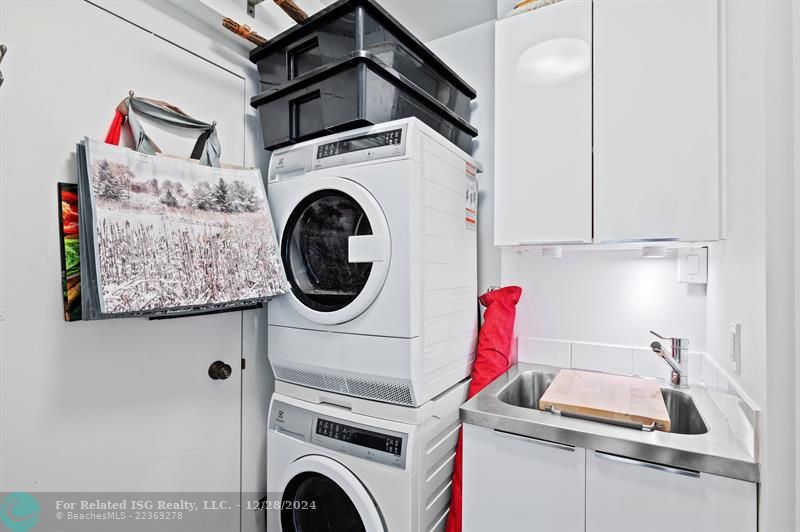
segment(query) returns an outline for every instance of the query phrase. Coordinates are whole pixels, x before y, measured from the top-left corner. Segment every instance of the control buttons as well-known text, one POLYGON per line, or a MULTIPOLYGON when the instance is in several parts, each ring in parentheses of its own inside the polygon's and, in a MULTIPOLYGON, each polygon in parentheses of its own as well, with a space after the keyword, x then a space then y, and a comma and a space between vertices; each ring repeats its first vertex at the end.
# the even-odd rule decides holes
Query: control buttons
POLYGON ((385 134, 385 142, 390 145, 395 144, 400 144, 401 140, 401 136, 402 130, 398 129, 399 130, 393 130, 385 134))

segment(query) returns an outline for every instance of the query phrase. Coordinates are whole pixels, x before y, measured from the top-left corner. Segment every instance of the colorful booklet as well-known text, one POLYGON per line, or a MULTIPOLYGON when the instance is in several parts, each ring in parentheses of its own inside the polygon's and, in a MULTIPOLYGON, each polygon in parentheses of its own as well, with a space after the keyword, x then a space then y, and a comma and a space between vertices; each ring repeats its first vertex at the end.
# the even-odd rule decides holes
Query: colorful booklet
POLYGON ((84 319, 95 319, 147 314, 190 313, 253 305, 290 290, 282 264, 263 183, 259 169, 213 168, 183 159, 149 155, 87 139, 79 147, 81 254, 82 259, 84 319))

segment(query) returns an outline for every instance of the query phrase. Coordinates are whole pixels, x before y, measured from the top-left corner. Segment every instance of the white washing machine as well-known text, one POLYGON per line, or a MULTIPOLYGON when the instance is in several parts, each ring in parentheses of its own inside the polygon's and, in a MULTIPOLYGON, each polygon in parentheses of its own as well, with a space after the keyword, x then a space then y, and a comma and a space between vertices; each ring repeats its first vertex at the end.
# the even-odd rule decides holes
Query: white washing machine
POLYGON ((470 375, 478 332, 476 211, 477 203, 476 161, 417 119, 405 119, 328 136, 275 151, 269 164, 268 197, 292 292, 269 302, 269 356, 276 379, 364 398, 407 405, 420 405, 470 375))
POLYGON ((275 392, 270 407, 267 452, 267 530, 274 532, 405 532, 435 532, 444 530, 449 507, 451 480, 460 425, 458 408, 467 399, 468 379, 417 409, 360 399, 350 400, 340 396, 351 408, 307 401, 275 392))

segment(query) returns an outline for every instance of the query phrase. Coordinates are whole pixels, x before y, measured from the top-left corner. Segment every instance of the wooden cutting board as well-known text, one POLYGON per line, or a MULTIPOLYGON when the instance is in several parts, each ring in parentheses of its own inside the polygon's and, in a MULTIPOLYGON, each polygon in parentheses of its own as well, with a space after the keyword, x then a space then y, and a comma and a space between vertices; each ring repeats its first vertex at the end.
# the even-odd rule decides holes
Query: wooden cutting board
POLYGON ((638 424, 647 425, 654 423, 657 430, 670 431, 671 423, 659 384, 654 381, 641 378, 562 368, 540 399, 539 408, 546 411, 552 407, 566 414, 582 415, 638 424))

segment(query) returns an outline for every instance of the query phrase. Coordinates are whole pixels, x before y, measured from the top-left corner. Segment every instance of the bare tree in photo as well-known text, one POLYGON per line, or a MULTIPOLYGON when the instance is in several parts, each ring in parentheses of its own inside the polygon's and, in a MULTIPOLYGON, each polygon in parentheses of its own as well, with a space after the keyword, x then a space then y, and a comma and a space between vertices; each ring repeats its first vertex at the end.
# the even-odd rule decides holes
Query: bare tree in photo
POLYGON ((94 193, 101 198, 113 200, 117 200, 121 198, 122 187, 113 170, 111 164, 104 159, 97 162, 93 167, 95 179, 93 183, 94 193))
POLYGON ((204 181, 194 185, 192 189, 191 199, 190 203, 194 208, 206 211, 213 210, 214 204, 214 199, 212 189, 210 185, 204 181))
POLYGON ((213 191, 215 210, 226 213, 231 212, 231 208, 228 185, 226 183, 223 178, 220 178, 218 184, 214 186, 213 191))
POLYGON ((167 189, 164 195, 160 198, 161 203, 169 207, 178 207, 179 205, 178 201, 171 189, 167 189))
POLYGON ((231 210, 234 212, 254 212, 260 207, 258 199, 256 195, 255 188, 247 185, 240 180, 233 180, 230 185, 229 190, 231 210))

